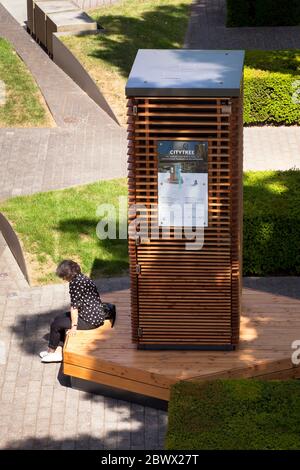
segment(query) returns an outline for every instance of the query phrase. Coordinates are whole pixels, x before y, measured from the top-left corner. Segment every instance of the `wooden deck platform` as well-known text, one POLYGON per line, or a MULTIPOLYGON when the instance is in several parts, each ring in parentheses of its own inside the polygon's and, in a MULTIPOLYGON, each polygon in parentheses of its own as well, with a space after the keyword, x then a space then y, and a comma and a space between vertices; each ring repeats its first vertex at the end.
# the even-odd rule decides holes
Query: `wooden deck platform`
POLYGON ((239 348, 234 351, 149 351, 137 350, 136 345, 131 343, 130 314, 130 290, 114 292, 102 296, 103 300, 117 304, 118 318, 115 328, 111 330, 109 322, 97 330, 79 331, 76 336, 68 339, 64 349, 64 374, 83 379, 122 390, 168 401, 170 393, 170 386, 180 380, 199 380, 226 377, 256 377, 268 379, 300 378, 300 367, 293 366, 291 359, 292 350, 291 345, 294 340, 300 339, 300 300, 293 298, 264 292, 247 288, 243 288, 243 315, 241 321, 241 340, 239 348))

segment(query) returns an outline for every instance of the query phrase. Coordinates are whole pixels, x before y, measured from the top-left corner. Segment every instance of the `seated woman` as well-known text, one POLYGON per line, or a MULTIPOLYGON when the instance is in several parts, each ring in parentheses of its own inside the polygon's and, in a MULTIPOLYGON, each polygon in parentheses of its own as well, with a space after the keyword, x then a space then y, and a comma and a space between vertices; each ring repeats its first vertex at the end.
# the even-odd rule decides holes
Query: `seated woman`
POLYGON ((89 278, 81 273, 81 268, 77 263, 71 260, 64 260, 58 266, 55 273, 64 280, 69 282, 70 306, 70 312, 63 313, 56 317, 51 325, 49 343, 47 351, 39 352, 43 363, 58 362, 62 362, 62 350, 59 346, 60 342, 64 342, 66 334, 74 336, 77 330, 88 330, 97 328, 104 324, 105 319, 109 319, 113 327, 115 320, 115 310, 108 315, 103 305, 97 288, 94 282, 89 278))

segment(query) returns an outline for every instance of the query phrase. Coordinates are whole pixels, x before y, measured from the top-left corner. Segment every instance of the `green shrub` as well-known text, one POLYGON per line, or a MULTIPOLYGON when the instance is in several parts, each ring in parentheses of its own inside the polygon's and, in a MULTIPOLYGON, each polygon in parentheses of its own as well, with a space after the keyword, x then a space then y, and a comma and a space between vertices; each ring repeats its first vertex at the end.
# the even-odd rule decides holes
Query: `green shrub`
POLYGON ((227 27, 245 26, 249 26, 253 24, 254 20, 253 15, 251 9, 251 5, 250 1, 242 0, 227 0, 227 27))
POLYGON ((245 172, 244 179, 243 256, 243 275, 300 275, 300 171, 290 170, 288 171, 245 172))
POLYGON ((299 0, 290 0, 287 2, 276 0, 255 0, 254 5, 255 13, 255 17, 254 24, 258 26, 281 26, 285 25, 287 26, 300 24, 300 4, 299 0))
POLYGON ((292 85, 295 80, 294 76, 277 72, 272 72, 250 69, 245 69, 244 107, 244 124, 292 125, 300 124, 300 105, 292 102, 292 96, 295 90, 292 85))
POLYGON ((296 90, 293 83, 300 78, 300 54, 298 50, 284 50, 280 51, 246 51, 244 78, 245 83, 244 90, 244 123, 252 125, 257 124, 280 125, 294 125, 300 123, 300 105, 292 102, 292 97, 296 90))
POLYGON ((300 4, 299 0, 289 0, 288 4, 278 0, 227 0, 227 27, 255 26, 259 26, 300 25, 300 4))
POLYGON ((176 383, 172 388, 169 410, 168 430, 166 440, 166 449, 171 450, 183 449, 196 450, 260 450, 283 450, 300 449, 300 381, 261 381, 248 379, 246 380, 219 380, 199 383, 185 382, 176 383))
POLYGON ((244 217, 244 232, 243 273, 245 276, 250 275, 300 275, 300 253, 299 249, 300 243, 300 217, 296 220, 283 215, 279 216, 273 215, 273 217, 269 216, 261 217, 244 217))

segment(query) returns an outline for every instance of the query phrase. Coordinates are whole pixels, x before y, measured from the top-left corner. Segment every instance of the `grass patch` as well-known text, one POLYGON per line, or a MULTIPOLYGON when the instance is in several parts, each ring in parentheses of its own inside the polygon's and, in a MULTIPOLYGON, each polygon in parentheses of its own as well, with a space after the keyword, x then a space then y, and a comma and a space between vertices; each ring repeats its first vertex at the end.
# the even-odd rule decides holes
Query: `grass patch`
POLYGON ((246 380, 218 380, 210 382, 197 383, 181 382, 172 387, 171 398, 169 405, 169 420, 166 441, 166 449, 171 450, 184 449, 197 450, 295 450, 300 448, 300 381, 261 381, 248 379, 246 380))
POLYGON ((126 179, 110 180, 69 189, 36 194, 31 196, 15 197, 3 203, 0 209, 8 218, 19 235, 29 263, 30 275, 33 284, 42 284, 59 280, 54 273, 57 264, 64 258, 70 258, 79 262, 84 272, 95 278, 105 275, 120 275, 128 268, 127 240, 101 240, 97 237, 96 230, 97 224, 101 218, 96 214, 97 208, 100 204, 112 204, 118 208, 118 196, 127 196, 126 179))
POLYGON ((53 125, 52 118, 40 92, 34 80, 24 64, 8 41, 0 37, 0 77, 5 86, 0 85, 0 127, 45 127, 53 125))
MULTIPOLYGON (((127 195, 126 179, 116 179, 68 189, 26 196, 15 197, 2 203, 0 209, 12 223, 22 242, 30 269, 30 275, 34 284, 57 281, 54 273, 56 265, 64 258, 73 258, 79 262, 85 272, 95 278, 104 275, 120 275, 128 269, 127 240, 99 240, 96 234, 96 227, 101 217, 96 214, 98 205, 105 203, 113 204, 118 209, 118 197, 127 195)), ((297 248, 300 244, 300 171, 290 170, 288 171, 252 171, 244 173, 244 220, 243 275, 300 275, 300 253, 297 248)))
POLYGON ((125 85, 138 49, 147 48, 169 49, 182 47, 188 23, 190 0, 123 0, 115 5, 103 7, 89 12, 89 15, 105 28, 106 33, 101 35, 69 36, 62 38, 65 44, 84 66, 99 87, 122 125, 126 126, 126 112, 125 85))
MULTIPOLYGON (((190 0, 167 0, 151 1, 127 0, 114 6, 98 8, 89 14, 106 29, 106 33, 102 35, 68 36, 62 39, 66 45, 84 66, 101 90, 122 125, 126 126, 126 112, 125 85, 137 51, 141 48, 182 48, 188 20, 190 0)), ((244 124, 249 125, 291 125, 300 124, 300 105, 292 102, 292 97, 296 90, 292 83, 300 77, 300 50, 287 50, 285 51, 246 51, 244 82, 244 124)))

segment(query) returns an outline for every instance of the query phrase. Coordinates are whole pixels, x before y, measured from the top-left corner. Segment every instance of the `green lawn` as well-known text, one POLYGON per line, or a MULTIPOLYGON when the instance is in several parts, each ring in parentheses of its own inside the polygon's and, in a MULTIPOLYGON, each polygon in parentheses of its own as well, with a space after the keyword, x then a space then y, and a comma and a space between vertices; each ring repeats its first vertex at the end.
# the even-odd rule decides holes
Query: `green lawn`
MULTIPOLYGON (((98 8, 90 13, 105 29, 107 33, 100 35, 70 36, 63 38, 64 42, 83 65, 98 85, 122 125, 126 126, 126 112, 125 85, 135 57, 137 50, 141 48, 181 48, 183 44, 189 15, 191 0, 126 0, 113 6, 98 8)), ((300 50, 288 50, 286 51, 247 51, 245 63, 244 121, 246 125, 266 124, 271 125, 287 125, 300 124, 300 105, 292 102, 292 96, 295 91, 293 81, 300 79, 300 50)))
POLYGON ((102 7, 88 13, 106 29, 106 34, 100 35, 70 36, 63 39, 64 43, 69 47, 88 71, 100 88, 122 125, 126 125, 126 114, 125 85, 137 51, 142 48, 164 49, 181 48, 183 44, 188 22, 191 0, 123 0, 115 5, 102 7))
POLYGON ((166 445, 167 450, 179 450, 183 449, 200 450, 298 450, 300 446, 300 382, 295 380, 285 381, 262 381, 247 379, 249 380, 218 380, 210 382, 195 383, 181 382, 172 387, 171 397, 169 405, 169 418, 166 445))
POLYGON ((5 85, 5 88, 1 83, 0 90, 1 94, 0 99, 0 127, 46 127, 53 125, 52 118, 41 94, 34 80, 25 65, 16 53, 8 41, 0 37, 0 78, 5 85))
MULTIPOLYGON (((30 269, 30 275, 34 284, 57 281, 53 273, 58 262, 65 258, 73 258, 79 262, 85 272, 95 278, 103 275, 120 275, 128 269, 127 240, 99 240, 96 234, 96 226, 100 219, 96 212, 99 205, 103 203, 112 203, 118 210, 118 197, 127 195, 126 179, 116 179, 73 188, 28 196, 15 197, 2 203, 0 209, 12 223, 23 244, 30 269)), ((300 244, 300 171, 290 170, 286 171, 245 172, 244 177, 244 222, 243 271, 244 275, 300 275, 300 253, 298 248, 300 244)), ((126 214, 122 214, 122 219, 126 218, 126 214)))
POLYGON ((126 240, 99 240, 96 233, 96 226, 100 219, 96 214, 97 208, 100 204, 112 204, 117 207, 118 196, 127 196, 126 179, 119 180, 105 181, 69 189, 13 198, 3 203, 0 207, 0 211, 4 213, 12 223, 20 237, 25 250, 32 284, 41 284, 49 282, 59 282, 54 273, 57 264, 64 258, 71 258, 80 263, 84 272, 95 278, 105 275, 122 275, 128 265, 126 240))

